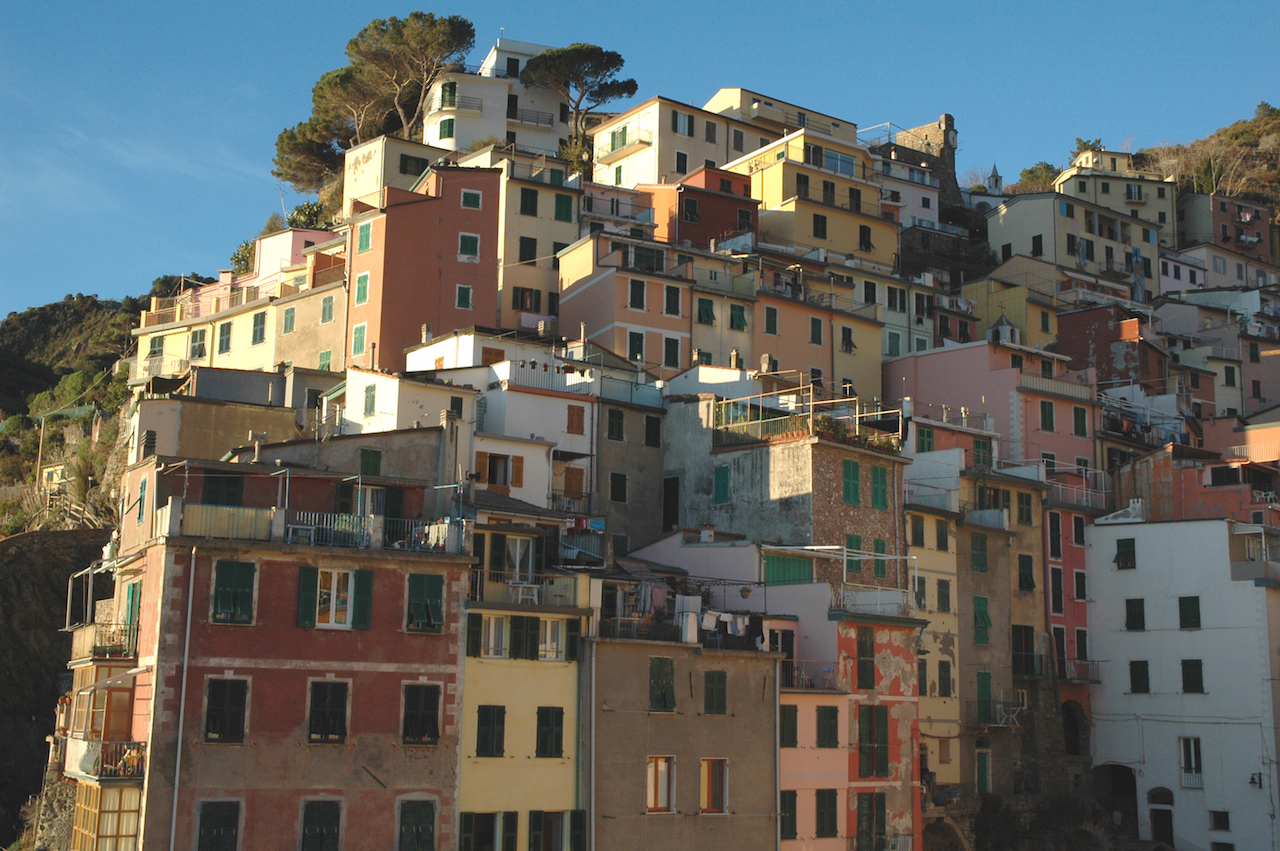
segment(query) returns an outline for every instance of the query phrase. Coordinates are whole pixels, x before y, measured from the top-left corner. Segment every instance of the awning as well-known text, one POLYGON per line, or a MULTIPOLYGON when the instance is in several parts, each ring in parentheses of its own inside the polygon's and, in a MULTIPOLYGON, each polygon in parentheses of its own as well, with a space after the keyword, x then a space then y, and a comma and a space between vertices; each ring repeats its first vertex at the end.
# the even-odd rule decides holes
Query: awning
POLYGON ((97 690, 123 681, 135 677, 139 674, 151 671, 150 665, 131 669, 125 673, 114 676, 77 690, 76 695, 87 694, 97 690))

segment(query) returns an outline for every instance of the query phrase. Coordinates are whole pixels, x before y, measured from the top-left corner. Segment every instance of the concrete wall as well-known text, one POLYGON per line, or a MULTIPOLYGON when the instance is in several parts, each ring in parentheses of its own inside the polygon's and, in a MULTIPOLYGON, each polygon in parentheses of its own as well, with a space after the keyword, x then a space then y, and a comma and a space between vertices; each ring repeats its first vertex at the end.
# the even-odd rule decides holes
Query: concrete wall
POLYGON ((779 696, 779 704, 795 706, 797 714, 797 747, 780 748, 780 789, 796 791, 796 839, 782 841, 781 848, 785 851, 839 851, 846 848, 852 822, 849 817, 851 808, 848 802, 849 752, 856 744, 849 738, 856 725, 849 718, 850 705, 847 695, 835 693, 819 693, 786 689, 779 696), (816 838, 816 793, 818 789, 837 789, 837 815, 838 837, 816 838), (817 748, 817 709, 821 707, 836 707, 839 714, 839 748, 817 748))

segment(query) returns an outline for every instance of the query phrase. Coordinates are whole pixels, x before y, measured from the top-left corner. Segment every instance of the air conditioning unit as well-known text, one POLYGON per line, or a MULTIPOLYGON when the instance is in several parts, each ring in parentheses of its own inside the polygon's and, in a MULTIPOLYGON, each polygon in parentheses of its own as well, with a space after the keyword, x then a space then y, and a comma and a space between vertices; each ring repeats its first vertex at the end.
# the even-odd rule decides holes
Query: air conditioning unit
POLYGON ((681 246, 684 248, 692 248, 693 244, 691 240, 687 239, 681 239, 681 246))

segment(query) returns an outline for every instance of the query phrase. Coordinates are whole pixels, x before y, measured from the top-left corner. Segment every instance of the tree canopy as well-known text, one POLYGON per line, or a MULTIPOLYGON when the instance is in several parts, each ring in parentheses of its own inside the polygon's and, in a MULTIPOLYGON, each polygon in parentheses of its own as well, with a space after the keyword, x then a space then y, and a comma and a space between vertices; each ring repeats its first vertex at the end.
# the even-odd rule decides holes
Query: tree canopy
POLYGON ((636 80, 617 78, 625 62, 619 53, 586 43, 574 43, 567 47, 550 49, 528 60, 519 78, 526 86, 550 89, 560 94, 569 105, 571 114, 571 131, 568 148, 583 149, 587 118, 593 110, 610 101, 634 95, 638 88, 636 80))
POLYGON ((1060 171, 1059 167, 1045 161, 1041 161, 1021 171, 1018 183, 1005 188, 1009 194, 1022 194, 1052 191, 1053 183, 1060 171))
POLYGON ((1080 154, 1086 151, 1095 150, 1103 150, 1104 146, 1101 138, 1098 138, 1090 140, 1077 137, 1075 140, 1075 147, 1071 154, 1071 158, 1073 159, 1080 154))

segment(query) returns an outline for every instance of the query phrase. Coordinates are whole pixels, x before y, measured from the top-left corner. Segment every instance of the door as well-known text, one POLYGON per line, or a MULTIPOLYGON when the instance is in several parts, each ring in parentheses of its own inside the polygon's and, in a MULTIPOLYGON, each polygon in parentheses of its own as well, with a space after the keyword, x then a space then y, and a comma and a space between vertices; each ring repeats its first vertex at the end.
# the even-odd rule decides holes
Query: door
POLYGON ((1150 810, 1153 840, 1163 842, 1171 847, 1174 847, 1174 838, 1172 810, 1168 809, 1154 809, 1150 810))
POLYGON ((680 481, 678 477, 666 477, 663 481, 663 530, 668 531, 675 528, 679 525, 679 513, 680 481))
POLYGON ((989 751, 976 751, 976 778, 978 793, 987 794, 991 793, 990 780, 990 763, 991 755, 989 751))
POLYGON ((986 724, 992 723, 993 717, 993 710, 991 698, 991 674, 987 672, 978 672, 976 676, 977 706, 977 723, 986 724))

